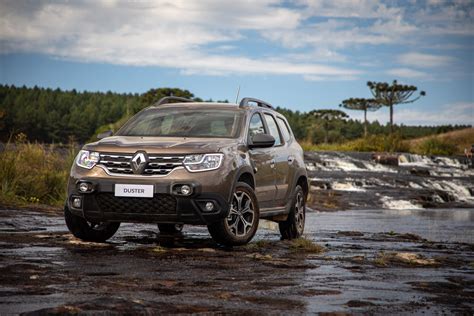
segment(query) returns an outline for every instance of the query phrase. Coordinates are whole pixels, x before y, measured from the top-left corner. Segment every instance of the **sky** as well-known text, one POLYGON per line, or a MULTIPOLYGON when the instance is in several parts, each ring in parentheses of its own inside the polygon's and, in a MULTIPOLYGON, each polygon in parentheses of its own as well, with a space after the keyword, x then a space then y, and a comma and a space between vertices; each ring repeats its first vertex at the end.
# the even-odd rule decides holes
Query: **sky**
MULTIPOLYGON (((414 103, 395 107, 395 122, 410 125, 474 124, 474 0, 411 0, 389 1, 357 0, 288 0, 229 1, 225 0, 87 1, 47 1, 1 0, 0 5, 0 84, 7 84, 93 91, 106 91, 140 93, 159 87, 176 87, 187 89, 200 98, 235 101, 240 85, 240 97, 250 96, 265 100, 275 105, 301 111, 328 108, 337 109, 342 100, 352 97, 367 98, 371 97, 366 81, 389 82, 396 81, 416 86, 428 94, 414 103)), ((384 108, 369 115, 369 120, 388 121, 388 110, 384 108)), ((346 111, 351 117, 359 119, 363 116, 358 111, 346 111)))

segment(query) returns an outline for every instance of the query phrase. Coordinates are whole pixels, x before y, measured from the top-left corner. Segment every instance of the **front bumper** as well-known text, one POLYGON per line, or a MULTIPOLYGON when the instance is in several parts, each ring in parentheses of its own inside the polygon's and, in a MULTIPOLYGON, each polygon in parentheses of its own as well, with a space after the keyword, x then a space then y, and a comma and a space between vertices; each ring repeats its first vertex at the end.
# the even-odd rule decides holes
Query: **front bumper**
POLYGON ((203 225, 212 223, 227 216, 230 208, 228 201, 231 189, 224 185, 225 177, 231 175, 215 174, 223 171, 218 171, 198 173, 190 173, 185 170, 177 170, 173 172, 173 177, 118 177, 107 175, 103 169, 95 167, 91 170, 73 167, 69 181, 68 192, 68 208, 74 214, 85 218, 90 221, 108 221, 131 222, 160 223, 178 223, 203 225), (154 198, 124 197, 114 197, 115 184, 145 184, 154 186, 154 198), (193 189, 193 193, 189 196, 181 196, 173 189, 182 184, 189 184, 193 189), (80 193, 77 186, 81 182, 87 182, 92 185, 93 191, 89 193, 80 193), (211 202, 215 205, 213 211, 206 211, 205 206, 206 202, 211 202), (74 207, 73 202, 78 197, 81 201, 81 207, 74 207), (217 179, 221 179, 224 183, 220 183, 217 179))

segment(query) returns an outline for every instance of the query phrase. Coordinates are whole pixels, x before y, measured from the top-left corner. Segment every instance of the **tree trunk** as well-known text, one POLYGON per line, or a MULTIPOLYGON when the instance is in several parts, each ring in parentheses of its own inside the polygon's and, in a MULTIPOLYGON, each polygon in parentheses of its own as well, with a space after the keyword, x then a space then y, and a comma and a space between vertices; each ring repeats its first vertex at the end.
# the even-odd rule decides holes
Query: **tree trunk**
POLYGON ((367 118, 367 109, 365 109, 364 112, 364 137, 367 137, 368 132, 367 129, 367 123, 368 125, 367 118))
POLYGON ((329 125, 327 120, 325 123, 325 142, 327 145, 328 141, 328 131, 329 125))
POLYGON ((390 134, 393 134, 393 113, 394 115, 393 110, 393 104, 390 104, 390 134))

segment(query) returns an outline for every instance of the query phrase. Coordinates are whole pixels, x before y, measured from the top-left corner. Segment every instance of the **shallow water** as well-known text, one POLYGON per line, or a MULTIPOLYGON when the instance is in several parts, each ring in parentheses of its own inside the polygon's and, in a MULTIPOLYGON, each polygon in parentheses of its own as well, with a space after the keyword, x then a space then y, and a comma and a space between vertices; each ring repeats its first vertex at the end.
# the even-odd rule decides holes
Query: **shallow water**
POLYGON ((441 242, 441 241, 474 243, 474 209, 416 209, 412 210, 360 210, 329 212, 318 212, 313 216, 307 216, 306 233, 311 234, 326 231, 356 231, 373 233, 380 232, 413 233, 429 240, 441 242))

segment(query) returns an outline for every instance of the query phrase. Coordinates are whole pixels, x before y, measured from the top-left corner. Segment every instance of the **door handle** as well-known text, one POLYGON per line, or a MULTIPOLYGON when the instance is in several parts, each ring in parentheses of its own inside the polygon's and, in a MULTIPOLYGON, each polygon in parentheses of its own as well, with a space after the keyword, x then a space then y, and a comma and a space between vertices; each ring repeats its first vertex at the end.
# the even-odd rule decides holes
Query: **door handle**
POLYGON ((291 164, 292 164, 295 158, 293 157, 295 156, 290 156, 292 155, 288 156, 288 163, 291 164))
POLYGON ((270 163, 270 167, 273 168, 275 167, 275 159, 272 159, 270 163))

